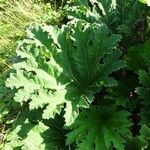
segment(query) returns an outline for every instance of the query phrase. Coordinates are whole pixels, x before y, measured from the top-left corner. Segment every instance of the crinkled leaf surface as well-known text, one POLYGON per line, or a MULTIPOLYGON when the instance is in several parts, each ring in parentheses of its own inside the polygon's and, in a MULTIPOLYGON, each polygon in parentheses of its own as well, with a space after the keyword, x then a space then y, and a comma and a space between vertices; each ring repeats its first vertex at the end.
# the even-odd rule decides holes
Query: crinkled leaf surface
MULTIPOLYGON (((142 5, 136 0, 81 0, 74 0, 74 3, 66 7, 67 14, 69 17, 70 18, 76 18, 85 20, 88 22, 94 23, 95 22, 99 23, 103 22, 109 26, 111 30, 116 32, 116 31, 124 35, 124 36, 128 36, 134 34, 133 30, 132 29, 135 25, 136 22, 138 22, 138 20, 142 18, 142 12, 146 12, 146 7, 142 5)), ((125 42, 127 40, 126 38, 125 42)))
POLYGON ((89 107, 89 104, 93 101, 95 92, 101 90, 102 85, 108 87, 117 85, 115 79, 109 76, 112 72, 116 71, 125 66, 125 62, 119 59, 121 52, 116 49, 117 44, 120 40, 120 35, 110 35, 106 26, 102 24, 86 24, 79 21, 65 25, 60 28, 45 25, 41 26, 31 27, 27 30, 28 39, 23 40, 18 46, 17 53, 18 62, 13 65, 14 70, 10 75, 6 82, 7 87, 18 89, 13 99, 21 104, 28 101, 30 110, 34 109, 43 108, 43 118, 47 119, 54 118, 56 113, 60 114, 61 110, 65 107, 65 114, 64 114, 66 125, 68 126, 73 123, 73 122, 78 115, 80 107, 89 107))
POLYGON ((64 121, 64 119, 60 116, 56 115, 54 119, 46 120, 41 120, 41 115, 40 117, 41 110, 35 111, 30 111, 30 114, 26 108, 22 113, 20 113, 18 117, 12 125, 12 127, 10 131, 8 132, 3 149, 6 150, 14 150, 18 149, 25 150, 40 150, 59 149, 57 150, 63 149, 67 150, 70 148, 66 146, 65 139, 65 135, 67 132, 67 131, 63 129, 64 121))
POLYGON ((117 111, 115 107, 111 107, 103 106, 99 108, 93 108, 87 109, 78 116, 74 123, 71 127, 73 131, 67 134, 67 144, 69 144, 75 141, 76 141, 79 150, 93 150, 95 146, 95 149, 98 150, 103 149, 108 150, 112 150, 112 147, 114 147, 118 150, 123 150, 125 141, 124 137, 126 136, 130 137, 131 135, 130 130, 127 128, 132 125, 128 119, 127 118, 129 115, 129 113, 124 111, 117 111))

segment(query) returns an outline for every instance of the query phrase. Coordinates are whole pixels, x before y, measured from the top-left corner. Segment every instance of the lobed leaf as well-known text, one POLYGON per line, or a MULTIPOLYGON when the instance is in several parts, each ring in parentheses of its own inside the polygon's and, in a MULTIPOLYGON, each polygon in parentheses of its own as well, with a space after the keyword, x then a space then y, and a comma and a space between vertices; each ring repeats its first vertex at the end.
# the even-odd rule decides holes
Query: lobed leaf
POLYGON ((108 76, 113 72, 117 71, 125 66, 125 62, 119 59, 121 52, 116 49, 117 45, 121 38, 119 35, 110 35, 106 26, 102 24, 86 24, 78 21, 75 23, 71 23, 60 28, 49 26, 42 26, 32 27, 27 30, 28 39, 25 40, 20 43, 17 49, 17 57, 20 57, 19 61, 13 65, 14 71, 10 75, 6 82, 6 86, 8 87, 17 89, 14 100, 22 104, 28 101, 30 110, 34 109, 43 108, 43 118, 47 119, 54 118, 55 114, 60 114, 61 110, 65 108, 65 114, 64 114, 66 126, 72 124, 79 113, 79 108, 83 107, 87 108, 94 98, 94 94, 102 89, 102 84, 107 87, 118 85, 115 79, 108 76))
POLYGON ((126 136, 130 137, 132 135, 131 134, 128 128, 132 125, 127 118, 129 115, 129 113, 124 111, 117 111, 115 107, 110 107, 104 106, 99 108, 94 108, 86 109, 83 113, 82 111, 76 120, 75 121, 73 125, 72 123, 71 129, 73 129, 73 131, 67 134, 67 144, 70 144, 76 141, 79 150, 87 150, 94 149, 94 147, 98 150, 99 148, 103 148, 107 150, 112 149, 112 147, 114 147, 118 150, 123 150, 125 141, 124 137, 126 136))

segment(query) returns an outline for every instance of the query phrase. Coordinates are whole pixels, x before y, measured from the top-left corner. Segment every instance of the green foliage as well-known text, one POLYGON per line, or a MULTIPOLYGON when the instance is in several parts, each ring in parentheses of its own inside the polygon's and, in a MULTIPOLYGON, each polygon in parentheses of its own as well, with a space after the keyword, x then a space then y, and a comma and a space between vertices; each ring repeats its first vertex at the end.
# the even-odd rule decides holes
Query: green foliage
POLYGON ((7 138, 4 144, 4 150, 19 149, 30 150, 34 150, 41 149, 39 150, 59 149, 64 149, 69 150, 69 148, 65 143, 65 135, 67 132, 67 130, 63 130, 62 128, 64 124, 64 120, 62 117, 58 116, 55 117, 55 119, 46 120, 42 120, 41 113, 42 110, 39 109, 38 111, 28 111, 30 110, 23 108, 25 109, 21 112, 20 113, 15 121, 12 125, 12 127, 8 134, 7 138))
POLYGON ((107 88, 107 93, 109 94, 105 95, 106 99, 108 98, 112 100, 111 102, 116 105, 119 106, 123 107, 129 110, 130 111, 132 111, 138 107, 139 107, 139 105, 140 99, 136 96, 135 89, 135 88, 139 86, 139 83, 138 76, 131 72, 127 72, 129 71, 124 69, 122 75, 121 73, 121 77, 118 80, 118 86, 109 88, 108 90, 107 88))
POLYGON ((0 103, 1 109, 0 121, 4 123, 13 111, 9 108, 15 109, 16 115, 7 123, 10 127, 5 137, 3 148, 5 150, 13 150, 17 149, 30 150, 47 150, 51 149, 66 150, 73 150, 77 149, 82 150, 134 150, 132 149, 146 150, 150 149, 149 129, 150 125, 149 112, 150 104, 150 59, 149 44, 150 42, 146 28, 149 26, 146 22, 146 16, 148 12, 148 8, 136 0, 71 0, 69 1, 54 1, 55 11, 51 12, 52 6, 44 7, 47 14, 42 17, 43 21, 50 25, 33 25, 27 28, 26 33, 26 38, 19 42, 16 51, 16 55, 11 61, 13 63, 11 72, 5 83, 7 87, 4 88, 4 81, 0 85, 0 93, 5 100, 0 103), (5 94, 12 95, 6 99, 5 94), (127 62, 127 69, 126 64, 124 58, 127 62), (145 43, 145 39, 148 39, 145 43))
POLYGON ((140 122, 138 123, 142 126, 140 132, 140 136, 137 138, 139 139, 141 144, 138 146, 142 148, 140 149, 148 150, 150 149, 149 138, 150 128, 149 130, 150 125, 150 121, 149 117, 150 113, 149 109, 150 107, 150 69, 150 60, 149 62, 150 54, 149 48, 150 44, 150 40, 149 39, 145 41, 146 42, 134 46, 129 49, 128 52, 127 57, 126 55, 127 65, 128 69, 129 69, 135 72, 139 77, 139 87, 135 90, 139 97, 141 99, 139 108, 140 110, 139 114, 141 118, 140 122))
POLYGON ((143 99, 142 104, 144 105, 141 111, 142 120, 141 121, 142 125, 144 123, 148 125, 150 125, 149 118, 150 110, 149 112, 150 100, 149 102, 150 94, 150 78, 149 74, 145 71, 144 70, 140 70, 139 75, 139 77, 140 81, 143 86, 139 88, 137 88, 137 93, 139 94, 140 98, 142 98, 143 99))
POLYGON ((82 1, 78 0, 74 0, 74 4, 72 1, 71 5, 74 5, 72 9, 72 7, 68 7, 66 8, 70 10, 67 10, 69 16, 72 16, 81 19, 83 19, 89 22, 99 22, 99 23, 103 22, 107 24, 110 28, 112 31, 116 31, 125 35, 123 36, 130 34, 130 36, 132 32, 134 32, 133 28, 135 24, 138 20, 142 19, 142 14, 145 13, 146 9, 146 7, 141 5, 140 4, 138 1, 134 0, 106 0, 108 1, 102 0, 86 0, 82 1))
MULTIPOLYGON (((5 81, 8 76, 6 75, 8 75, 7 71, 12 67, 11 65, 13 61, 13 56, 11 56, 15 53, 16 45, 17 45, 16 41, 25 37, 25 34, 24 29, 31 24, 34 24, 42 22, 57 24, 55 23, 59 20, 53 16, 54 10, 48 4, 44 5, 46 4, 40 0, 6 0, 2 1, 2 0, 0 2, 0 144, 1 144, 3 140, 3 137, 7 129, 10 128, 11 123, 13 122, 17 114, 20 110, 20 106, 18 106, 18 103, 12 101, 15 92, 14 90, 10 91, 10 89, 6 88, 5 85, 5 81), (51 16, 48 14, 52 14, 51 16), (53 21, 56 20, 57 19, 57 21, 53 21), (48 19, 51 18, 50 20, 48 19)), ((1 149, 1 145, 0 145, 0 149, 1 149)))
POLYGON ((140 141, 139 137, 134 137, 136 138, 131 138, 133 139, 128 140, 126 145, 125 150, 142 150, 143 148, 143 144, 141 140, 140 141))
POLYGON ((140 134, 139 138, 143 143, 144 150, 148 150, 150 147, 150 128, 149 128, 145 125, 143 125, 140 131, 141 136, 140 134))
POLYGON ((24 38, 25 34, 24 29, 25 29, 27 25, 35 24, 36 23, 47 22, 47 18, 44 19, 44 15, 45 17, 47 13, 47 11, 51 12, 49 11, 53 12, 53 10, 49 7, 43 3, 39 1, 38 2, 34 0, 6 0, 0 3, 0 73, 3 73, 6 69, 11 67, 9 62, 8 64, 8 61, 9 57, 14 54, 16 46, 17 45, 16 42, 21 39, 24 38))
MULTIPOLYGON (((135 71, 139 76, 139 80, 141 85, 142 83, 142 87, 137 88, 136 91, 137 92, 139 96, 142 100, 141 104, 142 106, 140 114, 142 118, 141 122, 140 122, 141 124, 145 123, 145 124, 149 125, 149 118, 150 110, 149 112, 150 102, 149 100, 150 96, 150 88, 149 90, 150 84, 150 77, 149 73, 150 69, 149 63, 150 65, 149 57, 150 52, 149 50, 150 40, 148 39, 145 43, 141 44, 135 46, 130 48, 128 51, 127 58, 126 57, 127 63, 127 65, 129 69, 135 71)), ((137 86, 139 86, 138 84, 137 86)))
POLYGON ((92 23, 96 22, 101 24, 102 22, 106 24, 109 28, 110 32, 122 35, 123 39, 122 40, 121 48, 126 51, 129 47, 140 42, 145 40, 145 32, 147 28, 146 25, 146 18, 145 14, 147 14, 148 10, 146 6, 141 4, 139 1, 135 0, 83 0, 85 1, 77 0, 73 0, 73 1, 69 3, 66 7, 66 13, 69 20, 73 19, 73 18, 85 20, 88 22, 92 23))
POLYGON ((126 57, 127 63, 127 65, 128 69, 133 70, 137 73, 138 71, 142 69, 147 70, 149 68, 150 60, 149 55, 150 57, 150 52, 149 48, 150 44, 150 39, 147 40, 147 41, 142 44, 139 44, 132 47, 128 49, 128 53, 126 57))
POLYGON ((74 123, 70 128, 74 130, 73 131, 67 134, 67 144, 71 144, 72 142, 76 141, 79 150, 92 150, 90 149, 100 150, 104 149, 107 150, 111 150, 113 146, 114 147, 118 150, 123 150, 125 141, 124 139, 126 136, 126 138, 131 136, 130 130, 127 128, 131 126, 131 124, 127 118, 128 116, 129 118, 129 113, 124 111, 117 111, 115 107, 111 106, 112 107, 103 106, 98 108, 93 108, 87 109, 81 113, 74 123))
POLYGON ((6 86, 5 88, 5 84, 6 76, 2 75, 1 74, 0 80, 1 78, 0 83, 0 101, 1 99, 0 104, 0 124, 6 123, 5 124, 9 123, 8 124, 12 121, 14 116, 12 115, 16 113, 16 110, 15 112, 14 108, 18 108, 17 104, 12 102, 13 101, 9 101, 12 100, 14 96, 14 92, 15 92, 14 90, 10 91, 6 86), (9 120, 7 119, 10 118, 9 120))
POLYGON ((65 26, 64 25, 61 29, 50 26, 41 26, 30 28, 27 33, 29 38, 33 40, 25 40, 18 46, 17 53, 18 57, 21 57, 21 59, 18 63, 14 64, 14 68, 15 72, 10 74, 10 78, 7 79, 6 83, 7 87, 14 88, 18 90, 14 98, 15 101, 21 103, 29 101, 29 106, 31 110, 47 106, 43 112, 43 118, 49 119, 54 117, 56 113, 60 113, 62 108, 64 108, 64 104, 66 104, 65 110, 66 112, 64 116, 65 117, 66 125, 70 125, 78 115, 80 107, 89 107, 89 105, 94 99, 94 95, 97 91, 101 90, 102 86, 116 86, 117 84, 114 78, 110 77, 109 78, 109 74, 120 69, 125 66, 125 62, 118 59, 121 55, 120 51, 116 50, 115 47, 118 41, 120 41, 120 36, 116 35, 108 36, 108 30, 105 25, 92 24, 92 25, 79 22, 75 23, 75 25, 65 26), (100 60, 102 63, 100 64, 100 60))

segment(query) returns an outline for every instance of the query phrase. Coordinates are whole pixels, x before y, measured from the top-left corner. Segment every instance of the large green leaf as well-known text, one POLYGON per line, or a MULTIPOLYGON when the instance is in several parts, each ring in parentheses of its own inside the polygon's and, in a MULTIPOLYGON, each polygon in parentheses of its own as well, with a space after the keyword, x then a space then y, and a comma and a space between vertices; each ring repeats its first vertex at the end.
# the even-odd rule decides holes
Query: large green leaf
POLYGON ((110 35, 106 26, 102 24, 87 24, 80 22, 73 22, 68 25, 62 26, 62 28, 58 28, 50 26, 42 26, 32 27, 27 30, 28 39, 25 40, 20 43, 17 49, 17 54, 18 62, 13 65, 14 72, 12 72, 6 82, 6 86, 12 89, 15 88, 17 89, 14 100, 22 104, 25 102, 29 102, 29 108, 32 109, 44 108, 43 115, 44 119, 54 118, 56 113, 60 114, 61 110, 65 107, 65 113, 64 115, 67 126, 73 123, 74 120, 78 115, 80 107, 89 107, 89 105, 94 99, 94 94, 102 89, 102 85, 108 87, 118 85, 115 79, 109 76, 111 73, 116 71, 125 66, 125 62, 119 59, 121 52, 116 49, 117 45, 121 37, 118 35, 110 35))
POLYGON ((46 120, 41 120, 41 115, 40 117, 41 110, 36 111, 32 111, 28 112, 30 111, 26 109, 21 112, 18 117, 12 125, 12 127, 9 131, 7 135, 7 137, 4 144, 3 150, 14 150, 18 149, 27 150, 43 150, 56 149, 60 150, 62 149, 69 150, 69 148, 70 147, 66 146, 65 138, 66 140, 65 135, 67 132, 68 131, 63 129, 64 123, 64 119, 61 117, 57 115, 56 115, 54 119, 46 120))
POLYGON ((125 141, 124 137, 128 137, 132 136, 128 128, 129 126, 130 128, 131 124, 127 118, 129 115, 129 113, 124 111, 117 111, 115 107, 111 107, 103 106, 99 108, 93 108, 87 109, 78 116, 71 128, 73 131, 67 134, 67 144, 71 144, 72 142, 76 141, 79 150, 93 150, 95 146, 95 149, 98 150, 103 149, 108 150, 112 150, 112 147, 114 147, 118 150, 123 150, 125 141))

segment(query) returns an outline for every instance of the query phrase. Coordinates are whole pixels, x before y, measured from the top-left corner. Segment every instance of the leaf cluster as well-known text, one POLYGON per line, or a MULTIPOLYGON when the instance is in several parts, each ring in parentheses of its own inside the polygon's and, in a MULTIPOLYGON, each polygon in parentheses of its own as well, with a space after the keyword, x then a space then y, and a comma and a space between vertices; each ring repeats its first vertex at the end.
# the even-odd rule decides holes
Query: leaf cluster
POLYGON ((15 56, 12 70, 9 77, 6 80, 6 86, 12 90, 14 94, 14 103, 17 103, 20 110, 11 127, 5 139, 4 149, 43 150, 55 149, 74 150, 76 149, 81 150, 130 150, 132 146, 141 149, 148 150, 150 143, 149 135, 150 131, 149 109, 150 105, 149 99, 150 97, 150 65, 149 40, 141 44, 135 45, 135 41, 137 42, 145 40, 146 30, 145 20, 147 13, 147 7, 134 0, 125 1, 109 0, 76 0, 69 1, 63 9, 68 20, 66 24, 55 26, 42 24, 44 25, 29 26, 26 31, 27 37, 18 43, 15 56), (143 28, 141 29, 136 25, 142 21, 143 28), (123 52, 128 48, 128 52, 123 52), (134 33, 138 30, 138 34, 134 33))

